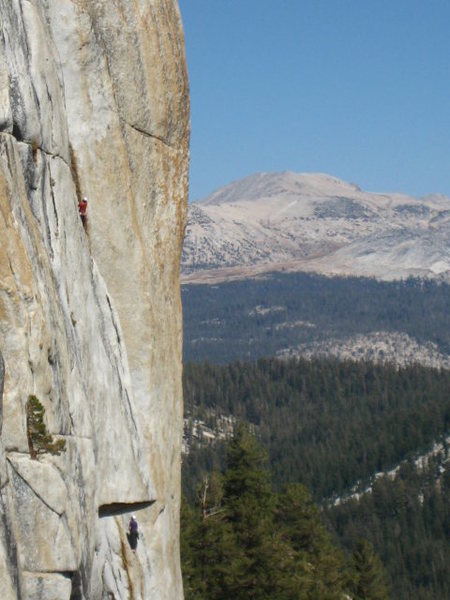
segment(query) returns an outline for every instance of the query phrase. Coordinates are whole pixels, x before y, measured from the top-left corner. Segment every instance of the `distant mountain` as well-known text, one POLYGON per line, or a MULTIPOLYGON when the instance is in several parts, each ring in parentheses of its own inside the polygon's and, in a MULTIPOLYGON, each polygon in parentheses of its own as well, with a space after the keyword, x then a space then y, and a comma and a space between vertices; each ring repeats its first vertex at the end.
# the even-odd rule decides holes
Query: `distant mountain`
POLYGON ((187 282, 212 282, 249 276, 275 270, 315 272, 330 275, 370 276, 385 280, 405 278, 411 275, 450 281, 450 198, 438 194, 417 198, 402 194, 372 193, 361 190, 358 186, 324 174, 260 173, 230 184, 216 191, 205 199, 191 204, 182 259, 182 281, 187 282))

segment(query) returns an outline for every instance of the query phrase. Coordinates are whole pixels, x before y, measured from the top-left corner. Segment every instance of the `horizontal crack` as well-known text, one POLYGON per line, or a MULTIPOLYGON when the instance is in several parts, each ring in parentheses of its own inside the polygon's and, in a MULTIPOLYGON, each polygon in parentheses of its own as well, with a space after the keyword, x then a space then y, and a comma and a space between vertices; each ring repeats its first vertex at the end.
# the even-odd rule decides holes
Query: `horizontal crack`
POLYGON ((149 507, 154 504, 155 500, 150 500, 152 501, 147 501, 131 503, 113 503, 99 506, 98 511, 99 518, 114 516, 135 512, 142 510, 149 507))
POLYGON ((55 570, 43 571, 38 571, 22 570, 21 572, 26 574, 30 574, 38 577, 40 576, 45 577, 51 575, 58 575, 63 577, 67 579, 72 579, 74 574, 74 571, 59 571, 55 570))
MULTIPOLYGON (((64 438, 86 440, 92 441, 95 439, 91 436, 86 436, 74 434, 68 434, 53 432, 49 432, 54 436, 58 438, 64 438)), ((11 455, 30 456, 29 451, 25 451, 19 450, 15 447, 6 447, 4 450, 7 455, 9 454, 11 455)))

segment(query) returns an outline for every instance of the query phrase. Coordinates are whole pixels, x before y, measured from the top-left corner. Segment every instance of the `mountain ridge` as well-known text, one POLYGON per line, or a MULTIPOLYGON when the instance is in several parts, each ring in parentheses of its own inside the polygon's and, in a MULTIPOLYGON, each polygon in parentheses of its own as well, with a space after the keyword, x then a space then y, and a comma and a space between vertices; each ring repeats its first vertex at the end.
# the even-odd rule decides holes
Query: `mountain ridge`
POLYGON ((417 198, 400 193, 377 193, 364 191, 357 185, 323 173, 295 173, 287 171, 280 173, 259 173, 231 183, 217 190, 205 198, 190 204, 182 261, 182 279, 183 283, 200 282, 206 283, 234 278, 252 277, 259 273, 278 270, 315 272, 328 275, 356 275, 388 280, 406 278, 410 275, 450 280, 450 198, 436 193, 417 198))

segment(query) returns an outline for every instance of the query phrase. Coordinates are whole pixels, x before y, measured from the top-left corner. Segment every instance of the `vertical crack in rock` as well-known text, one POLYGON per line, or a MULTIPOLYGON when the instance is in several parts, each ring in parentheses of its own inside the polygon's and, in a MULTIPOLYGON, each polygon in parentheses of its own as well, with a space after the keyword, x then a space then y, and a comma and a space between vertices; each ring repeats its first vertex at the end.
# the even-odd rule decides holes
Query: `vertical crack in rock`
MULTIPOLYGON (((7 598, 13 598, 14 590, 17 590, 17 600, 21 599, 20 587, 18 581, 19 574, 16 541, 14 535, 11 521, 9 480, 4 459, 3 449, 0 445, 0 580, 2 583, 2 594, 7 598)), ((0 351, 0 440, 1 434, 3 415, 3 395, 5 371, 5 366, 2 354, 0 351)))
POLYGON ((1 434, 2 427, 3 413, 3 395, 4 381, 5 369, 3 357, 0 351, 0 436, 1 434))

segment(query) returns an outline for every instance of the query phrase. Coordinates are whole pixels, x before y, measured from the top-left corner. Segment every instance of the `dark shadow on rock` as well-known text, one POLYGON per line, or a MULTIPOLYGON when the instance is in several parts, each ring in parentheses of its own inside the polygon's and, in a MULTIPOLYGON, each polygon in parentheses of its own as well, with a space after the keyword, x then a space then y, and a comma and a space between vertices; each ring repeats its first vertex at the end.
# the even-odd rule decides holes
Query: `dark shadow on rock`
POLYGON ((115 516, 136 512, 142 510, 151 506, 156 500, 150 500, 148 501, 137 502, 131 503, 113 503, 99 506, 98 511, 99 518, 115 516))

